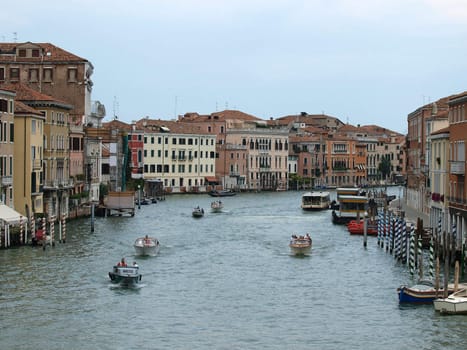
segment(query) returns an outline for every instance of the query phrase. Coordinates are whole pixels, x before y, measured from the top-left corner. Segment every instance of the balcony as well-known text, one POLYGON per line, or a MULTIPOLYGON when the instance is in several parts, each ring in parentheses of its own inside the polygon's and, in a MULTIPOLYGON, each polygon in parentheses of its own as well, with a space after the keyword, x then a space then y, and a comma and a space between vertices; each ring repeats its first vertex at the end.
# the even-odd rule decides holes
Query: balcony
POLYGON ((65 180, 63 179, 59 180, 55 179, 57 180, 52 180, 44 181, 43 189, 46 190, 57 190, 61 189, 72 188, 73 186, 73 180, 71 179, 65 180))
POLYGON ((42 167, 42 163, 40 159, 34 159, 33 158, 32 163, 33 170, 40 170, 42 167))
POLYGON ((13 182, 12 176, 2 176, 1 178, 1 182, 2 186, 10 186, 14 183, 13 182))
POLYGON ((454 175, 465 175, 465 161, 450 161, 450 173, 454 175))

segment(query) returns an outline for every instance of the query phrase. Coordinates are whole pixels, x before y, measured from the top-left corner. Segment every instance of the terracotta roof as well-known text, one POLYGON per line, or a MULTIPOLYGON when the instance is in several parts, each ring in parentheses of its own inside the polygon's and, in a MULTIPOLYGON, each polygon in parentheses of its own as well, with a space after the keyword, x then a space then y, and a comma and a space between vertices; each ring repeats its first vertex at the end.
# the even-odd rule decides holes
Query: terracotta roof
POLYGON ((210 135, 210 133, 203 131, 201 126, 196 124, 197 123, 175 121, 163 120, 157 120, 144 118, 136 122, 136 128, 139 130, 143 130, 148 133, 154 132, 155 133, 159 133, 163 132, 181 134, 197 134, 210 135))
POLYGON ((45 118, 43 114, 35 109, 19 101, 16 101, 14 105, 15 105, 15 109, 14 113, 17 114, 32 114, 38 116, 44 117, 45 118))
POLYGON ((435 135, 447 133, 450 133, 450 126, 447 126, 447 127, 440 129, 431 133, 430 135, 435 135))
POLYGON ((39 92, 31 88, 24 84, 18 83, 14 83, 10 84, 0 84, 0 88, 4 88, 16 92, 16 101, 31 102, 45 102, 54 103, 71 108, 72 106, 63 101, 54 98, 48 95, 39 92))
POLYGON ((23 43, 0 43, 0 62, 12 62, 12 55, 14 55, 15 62, 21 63, 22 62, 32 62, 39 61, 45 64, 48 62, 58 63, 59 62, 68 62, 72 61, 77 62, 87 62, 89 61, 65 50, 50 43, 36 43, 27 42, 23 43), (39 57, 20 57, 16 54, 16 50, 22 47, 37 47, 42 51, 39 57))
POLYGON ((257 121, 262 119, 246 113, 236 110, 226 110, 222 111, 215 112, 207 115, 201 115, 197 113, 187 113, 180 117, 178 121, 191 122, 202 122, 215 120, 219 121, 232 120, 257 121))
POLYGON ((116 119, 113 120, 109 122, 105 122, 102 124, 103 128, 110 129, 117 129, 121 130, 132 131, 132 125, 116 119))

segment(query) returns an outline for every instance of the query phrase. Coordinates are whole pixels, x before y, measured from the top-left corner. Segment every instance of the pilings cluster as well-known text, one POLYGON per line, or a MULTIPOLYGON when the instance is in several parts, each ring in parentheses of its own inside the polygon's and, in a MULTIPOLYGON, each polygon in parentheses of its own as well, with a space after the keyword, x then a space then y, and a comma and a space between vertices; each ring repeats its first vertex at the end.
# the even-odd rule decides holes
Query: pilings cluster
POLYGON ((435 229, 427 229, 423 227, 423 220, 418 217, 416 223, 406 220, 404 211, 398 210, 392 210, 385 207, 378 211, 377 245, 391 255, 401 263, 407 265, 410 273, 414 277, 418 274, 419 279, 424 278, 424 266, 428 267, 427 278, 434 280, 436 271, 439 271, 439 266, 440 262, 444 263, 444 269, 445 283, 447 283, 450 267, 458 263, 462 277, 467 269, 466 246, 465 241, 459 248, 456 243, 457 231, 456 226, 454 223, 449 232, 442 230, 440 221, 435 229), (428 249, 428 260, 424 265, 424 258, 423 249, 428 249))

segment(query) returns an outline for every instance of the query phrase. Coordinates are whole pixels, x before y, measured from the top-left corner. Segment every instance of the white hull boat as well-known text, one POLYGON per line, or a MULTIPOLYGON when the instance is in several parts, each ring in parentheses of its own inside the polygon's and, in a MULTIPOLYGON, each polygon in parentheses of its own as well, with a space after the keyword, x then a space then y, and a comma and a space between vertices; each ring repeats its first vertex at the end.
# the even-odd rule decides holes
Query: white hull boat
POLYGON ((450 295, 446 298, 441 298, 433 300, 435 310, 443 314, 467 314, 467 289, 462 289, 450 295))
POLYGON ((293 235, 290 241, 289 246, 293 255, 307 255, 310 253, 312 245, 312 241, 309 235, 308 234, 305 236, 299 236, 293 235))
POLYGON ((211 204, 211 211, 214 212, 221 212, 224 206, 224 204, 219 200, 215 201, 214 200, 211 204))
POLYGON ((146 237, 141 237, 136 239, 134 245, 136 255, 143 256, 155 256, 158 254, 160 247, 159 241, 155 238, 154 237, 144 236, 146 237))
POLYGON ((119 284, 123 286, 129 286, 137 284, 142 280, 142 276, 139 272, 139 266, 121 266, 115 265, 112 271, 109 272, 109 276, 112 282, 119 284))

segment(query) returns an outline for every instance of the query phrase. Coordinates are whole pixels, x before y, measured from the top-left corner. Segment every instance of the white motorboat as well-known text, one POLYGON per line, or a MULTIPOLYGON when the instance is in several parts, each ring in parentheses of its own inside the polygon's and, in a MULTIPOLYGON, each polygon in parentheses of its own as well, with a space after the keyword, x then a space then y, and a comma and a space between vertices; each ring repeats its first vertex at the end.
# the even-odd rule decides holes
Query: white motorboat
POLYGON ((312 240, 308 233, 304 236, 302 236, 292 235, 289 245, 292 254, 295 255, 307 255, 310 253, 312 245, 312 240))
POLYGON ((211 208, 212 212, 221 212, 224 206, 223 202, 219 200, 218 200, 211 202, 211 208))
POLYGON ((145 256, 155 256, 159 252, 160 246, 159 242, 157 238, 146 235, 145 237, 141 237, 136 239, 134 243, 134 247, 136 252, 136 255, 145 256))
POLYGON ((438 298, 433 301, 435 310, 443 314, 467 314, 467 288, 458 291, 450 295, 446 298, 438 298))
POLYGON ((331 204, 330 193, 326 191, 313 191, 311 192, 307 192, 302 195, 302 199, 301 208, 304 210, 322 210, 329 209, 331 204))
POLYGON ((129 286, 137 284, 141 281, 142 277, 139 271, 139 266, 135 263, 132 265, 127 265, 124 258, 122 261, 117 264, 113 267, 112 271, 109 272, 109 277, 112 282, 119 284, 123 286, 129 286))

